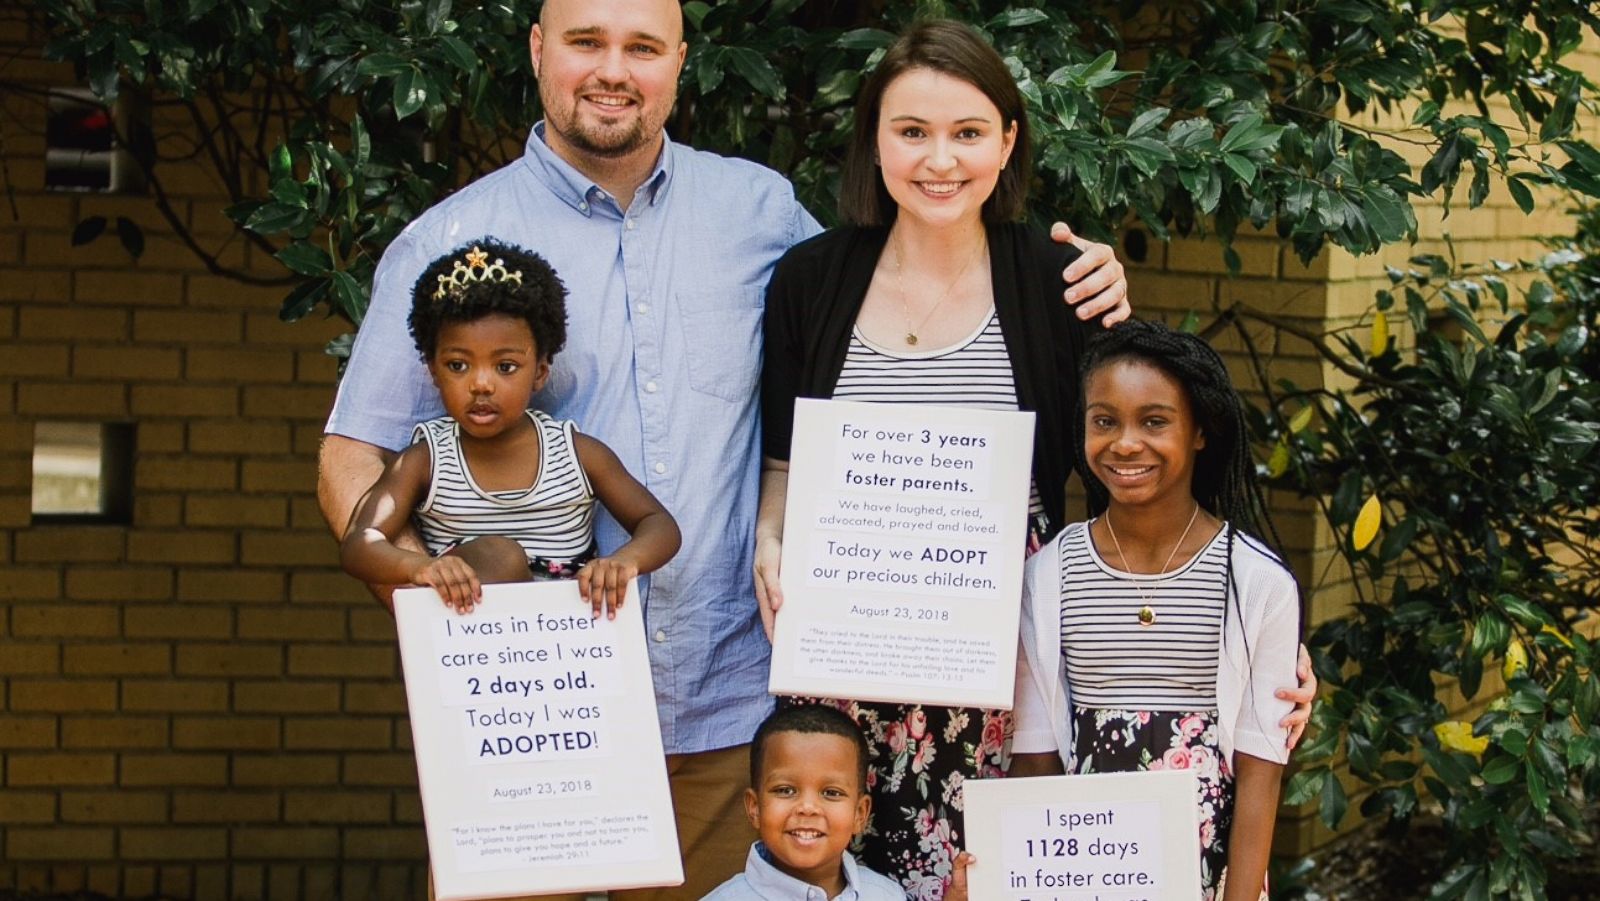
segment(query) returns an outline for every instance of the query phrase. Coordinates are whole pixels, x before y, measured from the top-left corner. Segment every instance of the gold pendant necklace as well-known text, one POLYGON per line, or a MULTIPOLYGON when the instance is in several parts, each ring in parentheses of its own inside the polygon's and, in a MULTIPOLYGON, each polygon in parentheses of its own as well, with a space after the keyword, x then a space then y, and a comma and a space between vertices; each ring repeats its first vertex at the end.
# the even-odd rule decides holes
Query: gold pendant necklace
POLYGON ((899 242, 895 242, 895 272, 896 282, 906 326, 905 343, 913 347, 919 343, 918 331, 930 320, 933 314, 951 295, 975 260, 982 255, 986 245, 986 241, 980 241, 975 251, 948 286, 939 301, 935 303, 914 327, 911 322, 911 315, 906 293, 903 284, 902 266, 903 260, 903 252, 899 242))
MULTIPOLYGON (((1152 595, 1147 592, 1139 580, 1133 580, 1135 590, 1145 603, 1138 612, 1137 616, 1140 627, 1152 627, 1157 622, 1157 615, 1151 603, 1152 595)), ((1189 533, 1198 516, 1200 506, 1197 501, 1189 521, 1157 575, 1165 575, 1173 559, 1189 533)), ((1131 575, 1135 573, 1129 565, 1112 524, 1108 509, 1104 517, 1108 532, 1116 549, 1124 571, 1131 575)))

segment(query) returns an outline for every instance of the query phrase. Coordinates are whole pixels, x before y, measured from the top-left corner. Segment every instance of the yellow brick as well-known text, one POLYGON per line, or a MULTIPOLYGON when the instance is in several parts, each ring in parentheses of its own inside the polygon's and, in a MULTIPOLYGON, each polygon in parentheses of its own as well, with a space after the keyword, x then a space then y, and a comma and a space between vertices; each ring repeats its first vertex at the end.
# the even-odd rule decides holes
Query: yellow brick
POLYGON ((124 553, 125 529, 113 526, 70 527, 66 526, 37 526, 16 535, 15 556, 19 562, 96 562, 115 561, 121 559, 124 553))
POLYGON ((158 885, 161 894, 173 897, 197 897, 192 890, 193 882, 193 868, 185 858, 182 864, 161 866, 158 880, 158 885))
POLYGON ((0 355, 0 378, 64 377, 69 374, 67 345, 14 343, 4 355, 0 355))
POLYGON ((311 493, 315 491, 317 475, 316 462, 312 459, 275 460, 257 459, 244 459, 241 470, 241 488, 247 492, 296 492, 311 493))
POLYGON ((238 344, 243 337, 241 317, 237 314, 227 312, 199 311, 136 310, 134 314, 133 331, 136 342, 175 345, 225 344, 238 344))
POLYGON ((289 649, 289 673, 294 676, 359 677, 388 678, 398 674, 396 649, 391 646, 304 645, 293 645, 289 649))
POLYGON ((56 822, 56 800, 54 792, 42 791, 25 791, 8 790, 0 793, 0 821, 14 826, 20 824, 52 823, 56 822))
POLYGON ((173 822, 180 823, 272 823, 278 821, 279 803, 277 793, 271 792, 230 790, 222 792, 214 791, 180 791, 173 795, 173 822))
POLYGON ((308 531, 327 531, 327 524, 315 496, 298 496, 290 499, 290 527, 295 530, 308 531))
POLYGON ((129 638, 155 638, 188 639, 224 638, 232 634, 232 612, 227 609, 217 609, 193 605, 166 604, 158 606, 143 606, 130 608, 124 612, 123 634, 129 638))
POLYGON ((294 424, 294 434, 292 450, 295 454, 307 457, 317 457, 320 453, 323 437, 323 424, 301 422, 294 424))
POLYGON ((168 712, 205 712, 226 710, 228 701, 228 683, 221 681, 177 680, 125 680, 123 684, 122 709, 129 711, 168 712))
POLYGON ((141 454, 182 454, 186 449, 184 437, 185 433, 184 423, 156 420, 147 420, 139 423, 138 438, 139 450, 141 454))
POLYGON ((141 490, 234 490, 238 483, 238 465, 234 460, 213 458, 199 459, 185 456, 144 458, 137 461, 135 479, 141 490))
POLYGON ((97 601, 136 600, 158 600, 172 597, 174 581, 172 569, 163 567, 95 567, 73 566, 66 571, 66 596, 71 599, 97 601))
POLYGON ((292 791, 285 794, 284 821, 291 823, 324 823, 332 825, 344 825, 353 823, 384 824, 391 822, 391 795, 387 792, 369 791, 365 792, 343 791, 292 791))
POLYGON ((135 385, 132 389, 132 410, 135 415, 184 417, 207 416, 229 416, 238 413, 238 389, 229 386, 165 385, 135 385))
POLYGON ((292 754, 277 754, 265 755, 237 754, 234 759, 234 773, 233 784, 237 786, 274 787, 323 786, 339 783, 339 759, 332 755, 292 754))
MULTIPOLYGON (((224 864, 195 866, 194 888, 189 892, 178 897, 208 898, 243 897, 243 895, 229 895, 228 889, 229 881, 229 868, 224 864)), ((333 899, 339 897, 338 890, 330 888, 326 894, 316 895, 308 891, 306 897, 333 899)))
POLYGON ((115 782, 116 759, 112 754, 52 751, 48 753, 13 753, 9 755, 7 770, 7 786, 19 786, 107 785, 115 782))
POLYGON ((349 324, 338 318, 311 317, 294 323, 284 323, 273 313, 248 313, 245 318, 246 343, 253 347, 272 346, 287 346, 307 350, 318 350, 335 337, 353 331, 349 324))
POLYGON ((7 213, 0 216, 0 224, 10 224, 9 206, 14 203, 17 211, 17 220, 30 230, 46 230, 71 231, 77 220, 73 208, 73 197, 58 193, 29 193, 17 192, 9 197, 2 209, 7 209, 7 213))
POLYGON ((183 277, 175 274, 130 271, 124 269, 115 271, 81 271, 75 277, 75 297, 77 301, 91 303, 177 305, 183 302, 183 277))
POLYGON ((343 611, 282 607, 240 609, 238 616, 238 634, 241 639, 309 640, 340 641, 346 637, 345 618, 343 611))
POLYGON ((181 370, 181 354, 178 350, 143 347, 80 346, 73 349, 71 370, 76 377, 139 380, 150 379, 166 380, 179 378, 181 370))
MULTIPOLYGON (((112 308, 22 306, 19 312, 20 323, 19 334, 26 339, 65 339, 73 342, 92 341, 124 341, 128 335, 128 314, 123 310, 112 308)), ((7 272, 0 279, 0 286, 8 281, 11 273, 7 272)))
POLYGON ((139 897, 154 896, 158 885, 157 869, 151 866, 136 866, 124 864, 122 868, 122 890, 125 896, 139 897))
POLYGON ((178 647, 176 672, 181 676, 276 676, 283 672, 283 648, 277 645, 226 643, 184 643, 178 647))
POLYGON ((386 717, 365 717, 341 716, 336 718, 316 717, 296 717, 285 719, 284 747, 291 750, 379 750, 393 747, 393 719, 386 717))
POLYGON ((248 386, 244 388, 244 414, 249 417, 311 420, 320 423, 326 421, 333 399, 333 392, 328 386, 248 386))
POLYGON ((171 652, 166 644, 89 644, 69 645, 64 648, 64 671, 70 675, 163 675, 171 672, 171 652))
POLYGON ((391 643, 398 640, 393 615, 369 596, 365 599, 370 602, 370 606, 349 611, 351 639, 360 642, 391 643))
POLYGON ((422 829, 401 827, 379 828, 365 827, 345 829, 344 852, 348 859, 369 860, 417 860, 427 855, 425 834, 422 829))
MULTIPOLYGON (((370 606, 378 611, 384 610, 361 582, 339 571, 328 570, 324 571, 296 571, 291 575, 290 596, 292 601, 316 603, 339 602, 362 606, 370 606)), ((333 546, 332 538, 328 543, 333 546)))
POLYGON ((228 832, 225 828, 139 827, 120 829, 119 858, 126 860, 219 860, 227 857, 228 832))
POLYGON ((183 563, 226 563, 235 560, 235 539, 231 532, 171 530, 171 531, 146 530, 131 532, 128 543, 128 559, 137 562, 183 563))
POLYGON ((235 683, 235 710, 244 713, 330 713, 340 711, 340 684, 332 681, 240 681, 235 683))
POLYGON ((229 716, 225 717, 177 717, 173 723, 173 747, 186 750, 267 750, 279 747, 279 720, 273 717, 254 717, 229 716))
POLYGON ((52 826, 48 828, 7 828, 6 833, 6 857, 13 861, 65 860, 72 861, 105 860, 114 858, 114 834, 111 829, 52 826))
POLYGON ((414 794, 408 793, 395 797, 395 822, 399 824, 422 825, 424 820, 420 797, 414 794))
POLYGON ((191 452, 202 454, 280 454, 288 452, 290 447, 290 428, 286 423, 264 422, 249 420, 221 420, 219 421, 194 422, 189 425, 188 447, 191 452))
POLYGON ((344 775, 341 782, 348 786, 414 786, 416 782, 416 758, 412 754, 344 754, 344 775))
POLYGON ((75 383, 55 382, 51 383, 26 383, 18 385, 16 409, 22 414, 45 418, 57 417, 64 411, 71 411, 75 417, 92 418, 102 417, 106 418, 123 417, 128 413, 127 392, 124 386, 106 383, 75 383))
POLYGON ((109 711, 116 709, 117 699, 117 685, 111 680, 65 679, 12 679, 11 684, 11 710, 21 712, 33 711, 55 713, 68 712, 109 711))
MULTIPOLYGON (((30 748, 35 749, 56 747, 56 720, 54 716, 28 716, 0 715, 0 749, 15 749, 30 748)), ((0 822, 4 822, 4 818, 0 816, 0 822)))
POLYGON ((0 578, 0 600, 10 601, 55 599, 60 596, 61 575, 57 569, 29 568, 14 566, 6 566, 4 578, 0 578))
POLYGON ((135 792, 123 791, 63 791, 60 798, 61 820, 68 823, 143 823, 160 822, 166 819, 167 801, 165 793, 154 791, 135 792))
POLYGON ((182 496, 175 494, 144 493, 135 497, 133 523, 136 528, 143 529, 174 527, 181 525, 182 496))
POLYGON ((303 384, 321 384, 331 386, 336 384, 338 376, 338 360, 323 351, 302 351, 296 354, 296 382, 303 384))
POLYGON ((225 785, 228 780, 228 756, 223 754, 179 754, 167 751, 157 753, 121 755, 121 773, 120 784, 124 786, 148 786, 167 787, 190 786, 206 787, 225 785))
POLYGON ((285 598, 285 580, 283 572, 234 569, 211 570, 194 568, 185 568, 179 572, 178 598, 187 601, 274 602, 285 598))
POLYGON ((11 340, 15 338, 16 332, 16 316, 14 307, 0 306, 0 339, 11 340))
MULTIPOLYGON (((275 315, 283 300, 291 290, 293 286, 281 285, 252 285, 217 276, 196 274, 188 276, 188 297, 190 305, 205 307, 249 308, 260 311, 268 311, 275 315)), ((218 233, 231 234, 234 229, 231 222, 225 220, 217 225, 218 233)), ((193 213, 198 218, 204 212, 197 206, 193 213)))
POLYGON ((379 683, 350 682, 345 684, 345 710, 352 713, 392 714, 401 715, 407 713, 408 708, 406 691, 402 683, 389 684, 379 683))
POLYGON ((241 534, 240 561, 243 565, 296 567, 307 566, 336 566, 338 562, 338 547, 328 534, 321 532, 293 533, 287 532, 252 532, 241 534))
MULTIPOLYGON (((191 379, 219 382, 288 382, 294 380, 294 360, 291 353, 281 350, 190 348, 186 355, 186 374, 191 379)), ((256 415, 253 411, 246 409, 246 415, 256 415)))
POLYGON ((247 827, 234 830, 234 859, 291 859, 300 860, 337 858, 339 854, 339 830, 331 828, 279 827, 247 827))
POLYGON ((185 522, 193 526, 280 527, 287 523, 287 502, 284 498, 265 496, 229 495, 192 495, 187 498, 185 509, 185 522))
POLYGON ((43 606, 30 605, 12 607, 12 634, 18 637, 116 637, 119 632, 116 607, 65 604, 57 603, 43 606))
POLYGON ((166 717, 108 716, 64 716, 61 724, 62 746, 66 748, 95 749, 137 749, 166 747, 168 740, 168 722, 166 717))
POLYGON ((54 675, 60 672, 60 649, 57 643, 21 642, 6 638, 3 649, 0 653, 0 676, 21 675, 54 675))

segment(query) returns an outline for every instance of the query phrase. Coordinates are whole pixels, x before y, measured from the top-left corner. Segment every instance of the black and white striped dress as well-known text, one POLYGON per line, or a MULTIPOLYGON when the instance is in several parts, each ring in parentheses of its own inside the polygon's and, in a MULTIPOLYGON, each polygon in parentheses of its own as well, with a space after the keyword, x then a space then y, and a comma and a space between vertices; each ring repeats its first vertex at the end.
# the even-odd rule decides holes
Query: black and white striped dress
POLYGON ((448 416, 419 424, 414 431, 414 441, 427 441, 433 470, 429 490, 413 514, 428 553, 436 555, 469 538, 499 535, 519 542, 539 576, 566 575, 593 554, 595 494, 575 452, 573 422, 556 420, 541 411, 528 410, 540 442, 540 468, 530 488, 505 491, 485 491, 477 485, 461 451, 459 424, 448 416))

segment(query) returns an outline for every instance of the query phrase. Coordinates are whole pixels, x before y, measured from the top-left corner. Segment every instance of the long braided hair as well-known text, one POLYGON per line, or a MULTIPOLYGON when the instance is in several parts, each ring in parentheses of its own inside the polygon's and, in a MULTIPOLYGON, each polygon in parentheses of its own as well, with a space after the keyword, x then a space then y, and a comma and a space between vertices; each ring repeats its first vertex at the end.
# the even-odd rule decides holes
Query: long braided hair
MULTIPOLYGON (((1287 571, 1281 539, 1272 523, 1247 444, 1243 402, 1233 386, 1223 359, 1205 340, 1151 321, 1131 320, 1095 336, 1088 344, 1081 366, 1077 421, 1083 423, 1086 411, 1085 389, 1093 372, 1121 361, 1137 362, 1157 368, 1180 384, 1206 445, 1197 452, 1190 492, 1201 506, 1225 523, 1226 589, 1229 601, 1224 607, 1223 641, 1228 640, 1227 617, 1243 615, 1234 569, 1235 532, 1243 532, 1267 548, 1269 554, 1287 571)), ((1109 492, 1089 468, 1083 441, 1077 442, 1077 463, 1086 487, 1091 515, 1102 514, 1109 504, 1109 492)), ((1297 632, 1304 627, 1304 599, 1296 580, 1297 632)), ((1253 670, 1254 659, 1247 632, 1241 628, 1247 669, 1253 670)), ((1251 692, 1249 705, 1258 728, 1263 726, 1251 692)))
MULTIPOLYGON (((1220 355, 1205 340, 1155 322, 1134 320, 1100 332, 1089 343, 1082 361, 1076 422, 1083 422, 1085 413, 1085 388, 1093 372, 1119 361, 1137 361, 1161 370, 1179 384, 1185 393, 1198 428, 1205 437, 1205 446, 1197 453, 1191 490, 1196 500, 1212 515, 1227 521, 1271 548, 1281 559, 1283 546, 1269 516, 1246 440, 1247 431, 1242 404, 1220 355)), ((1079 473, 1083 474, 1091 515, 1101 514, 1109 503, 1109 492, 1090 470, 1081 440, 1076 448, 1079 473)))

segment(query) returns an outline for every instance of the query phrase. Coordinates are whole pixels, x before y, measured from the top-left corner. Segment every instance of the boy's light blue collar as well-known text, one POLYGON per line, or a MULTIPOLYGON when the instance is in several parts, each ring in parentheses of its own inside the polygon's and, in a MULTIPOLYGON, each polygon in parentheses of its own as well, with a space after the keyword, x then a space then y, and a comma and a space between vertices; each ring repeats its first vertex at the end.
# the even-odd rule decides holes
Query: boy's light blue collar
MULTIPOLYGON (((805 899, 809 901, 830 901, 827 893, 822 889, 787 874, 777 867, 769 850, 758 840, 751 846, 744 874, 751 887, 764 898, 774 901, 778 899, 805 899)), ((860 897, 858 871, 853 855, 845 850, 841 860, 845 881, 845 889, 836 897, 842 901, 851 901, 860 897)))

